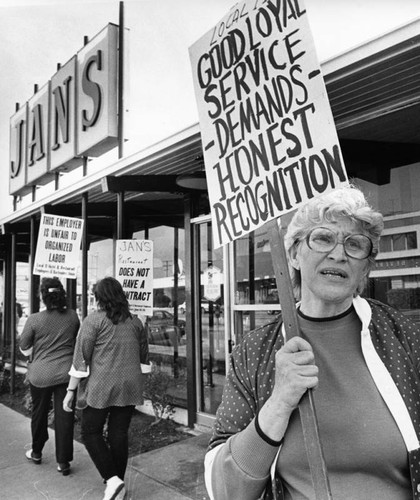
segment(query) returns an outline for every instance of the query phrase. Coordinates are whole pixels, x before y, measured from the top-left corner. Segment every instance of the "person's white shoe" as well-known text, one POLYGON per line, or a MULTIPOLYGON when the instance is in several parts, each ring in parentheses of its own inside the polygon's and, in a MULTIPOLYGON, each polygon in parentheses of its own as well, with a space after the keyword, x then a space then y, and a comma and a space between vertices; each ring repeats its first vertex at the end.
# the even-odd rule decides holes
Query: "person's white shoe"
POLYGON ((114 476, 109 479, 108 479, 106 483, 106 487, 104 495, 103 500, 115 500, 120 491, 124 488, 124 483, 118 476, 114 476))
POLYGON ((32 449, 29 449, 25 454, 26 458, 36 464, 41 464, 42 460, 42 454, 35 454, 32 449))

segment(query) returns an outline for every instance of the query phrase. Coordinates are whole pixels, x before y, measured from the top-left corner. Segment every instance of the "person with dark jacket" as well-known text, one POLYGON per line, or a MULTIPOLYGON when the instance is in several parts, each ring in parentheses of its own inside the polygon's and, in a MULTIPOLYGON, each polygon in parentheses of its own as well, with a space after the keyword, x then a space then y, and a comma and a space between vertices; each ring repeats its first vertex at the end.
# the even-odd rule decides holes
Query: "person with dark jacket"
POLYGON ((41 464, 43 447, 48 439, 48 419, 53 397, 56 460, 58 464, 57 470, 64 475, 68 475, 70 471, 70 463, 73 459, 73 435, 74 415, 63 410, 63 403, 69 379, 69 370, 71 366, 76 338, 80 324, 77 313, 67 307, 66 293, 61 282, 58 278, 43 278, 40 285, 41 298, 47 309, 32 314, 28 317, 21 335, 19 345, 22 353, 29 357, 27 378, 29 382, 32 401, 31 429, 32 433, 32 448, 26 452, 27 459, 36 464, 41 464))

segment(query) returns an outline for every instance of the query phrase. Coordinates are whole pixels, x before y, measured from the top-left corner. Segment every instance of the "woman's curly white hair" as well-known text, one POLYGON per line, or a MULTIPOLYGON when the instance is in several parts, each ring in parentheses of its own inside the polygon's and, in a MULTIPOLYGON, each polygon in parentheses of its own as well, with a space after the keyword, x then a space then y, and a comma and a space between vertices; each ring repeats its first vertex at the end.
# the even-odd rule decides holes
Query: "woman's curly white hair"
MULTIPOLYGON (((384 226, 382 214, 372 209, 368 203, 362 191, 351 184, 349 187, 333 190, 326 194, 312 199, 298 209, 288 226, 285 237, 285 246, 288 257, 292 257, 298 245, 304 240, 311 229, 325 222, 331 222, 343 217, 347 217, 359 225, 364 233, 371 238, 373 246, 372 254, 368 259, 368 272, 357 288, 356 293, 360 294, 365 287, 368 275, 373 266, 378 250, 380 237, 384 226)), ((300 271, 289 265, 289 269, 296 299, 300 301, 301 289, 301 280, 300 271)))

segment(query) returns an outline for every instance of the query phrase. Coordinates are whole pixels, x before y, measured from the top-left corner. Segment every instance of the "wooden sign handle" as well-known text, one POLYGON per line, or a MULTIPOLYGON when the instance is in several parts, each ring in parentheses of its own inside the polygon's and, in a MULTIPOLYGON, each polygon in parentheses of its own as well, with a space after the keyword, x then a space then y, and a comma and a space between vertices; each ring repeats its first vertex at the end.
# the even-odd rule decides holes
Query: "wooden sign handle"
MULTIPOLYGON (((323 454, 312 391, 308 390, 302 398, 299 404, 299 409, 303 432, 306 451, 308 459, 316 500, 332 500, 327 470, 323 454)), ((287 257, 284 245, 284 231, 278 224, 278 220, 272 220, 266 224, 269 234, 272 257, 281 307, 283 321, 287 339, 300 335, 295 302, 292 285, 289 273, 287 257)))

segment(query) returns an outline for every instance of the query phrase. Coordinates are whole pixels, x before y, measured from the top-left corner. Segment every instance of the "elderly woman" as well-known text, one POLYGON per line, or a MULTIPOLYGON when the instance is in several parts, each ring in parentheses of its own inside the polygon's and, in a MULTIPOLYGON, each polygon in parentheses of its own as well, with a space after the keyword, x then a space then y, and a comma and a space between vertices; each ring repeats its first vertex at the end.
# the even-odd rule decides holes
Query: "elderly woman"
POLYGON ((205 461, 207 489, 212 499, 238 499, 277 498, 299 500, 315 498, 297 406, 302 396, 308 389, 313 388, 320 433, 333 500, 396 500, 420 498, 419 438, 420 434, 420 386, 419 382, 420 332, 404 315, 386 305, 359 297, 376 256, 383 223, 382 216, 371 209, 359 189, 350 187, 337 190, 309 202, 296 212, 287 230, 285 244, 297 297, 298 319, 301 336, 285 341, 282 332, 281 319, 248 334, 234 350, 224 392, 205 461))
POLYGON ((112 500, 118 496, 122 498, 125 493, 124 477, 128 461, 128 431, 135 406, 143 403, 143 373, 149 370, 147 332, 139 318, 130 313, 127 298, 119 281, 111 277, 106 277, 96 284, 94 292, 98 307, 98 311, 93 312, 84 319, 77 339, 66 397, 63 402, 64 411, 71 412, 75 393, 78 387, 77 407, 82 410, 81 433, 85 446, 98 471, 106 483, 106 487, 103 500, 112 500), (104 437, 104 429, 107 422, 107 438, 104 437))

